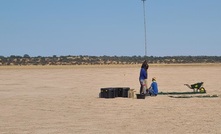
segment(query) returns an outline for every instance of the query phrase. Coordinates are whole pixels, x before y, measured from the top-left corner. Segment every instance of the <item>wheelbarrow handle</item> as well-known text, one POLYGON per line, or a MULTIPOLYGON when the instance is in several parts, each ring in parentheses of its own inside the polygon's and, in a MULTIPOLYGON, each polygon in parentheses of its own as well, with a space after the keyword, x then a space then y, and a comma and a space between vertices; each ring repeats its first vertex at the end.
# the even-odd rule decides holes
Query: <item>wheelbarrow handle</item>
POLYGON ((183 84, 186 86, 191 89, 193 88, 188 84, 183 84))

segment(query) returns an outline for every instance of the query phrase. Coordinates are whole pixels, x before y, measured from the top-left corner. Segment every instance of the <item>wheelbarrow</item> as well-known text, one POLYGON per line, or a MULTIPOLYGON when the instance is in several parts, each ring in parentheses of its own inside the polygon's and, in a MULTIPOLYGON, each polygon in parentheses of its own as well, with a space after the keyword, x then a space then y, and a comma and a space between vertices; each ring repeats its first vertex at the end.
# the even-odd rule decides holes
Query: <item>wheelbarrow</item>
POLYGON ((197 92, 206 93, 206 91, 204 87, 203 86, 203 82, 199 82, 194 84, 188 85, 190 84, 183 84, 194 91, 192 92, 197 92))

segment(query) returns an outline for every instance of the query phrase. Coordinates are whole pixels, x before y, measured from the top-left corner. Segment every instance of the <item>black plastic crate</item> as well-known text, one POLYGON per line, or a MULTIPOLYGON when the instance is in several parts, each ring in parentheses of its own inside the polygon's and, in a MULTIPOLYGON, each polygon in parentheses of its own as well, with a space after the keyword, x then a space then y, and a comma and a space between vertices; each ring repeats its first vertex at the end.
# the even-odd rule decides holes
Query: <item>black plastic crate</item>
POLYGON ((145 99, 145 94, 137 94, 136 93, 137 99, 145 99))
POLYGON ((122 94, 120 90, 117 88, 113 88, 115 93, 115 97, 122 97, 122 95, 120 94, 122 94))
POLYGON ((101 88, 100 97, 103 98, 115 98, 115 89, 113 88, 101 88))
POLYGON ((121 88, 115 88, 115 96, 118 97, 123 97, 123 89, 121 88))
POLYGON ((115 97, 128 97, 128 91, 131 89, 128 87, 118 87, 114 88, 115 90, 115 97))
POLYGON ((128 90, 129 92, 130 88, 123 88, 123 93, 122 97, 127 97, 128 99, 128 90))

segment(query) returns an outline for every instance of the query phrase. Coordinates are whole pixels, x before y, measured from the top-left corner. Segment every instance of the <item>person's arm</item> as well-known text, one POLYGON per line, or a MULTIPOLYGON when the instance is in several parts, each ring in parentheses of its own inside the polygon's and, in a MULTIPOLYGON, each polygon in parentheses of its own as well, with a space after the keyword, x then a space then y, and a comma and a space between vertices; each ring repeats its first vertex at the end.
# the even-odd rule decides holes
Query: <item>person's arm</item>
POLYGON ((143 74, 145 79, 147 79, 147 72, 144 68, 143 70, 143 74))
POLYGON ((153 84, 152 82, 149 88, 148 87, 149 90, 153 88, 153 84))

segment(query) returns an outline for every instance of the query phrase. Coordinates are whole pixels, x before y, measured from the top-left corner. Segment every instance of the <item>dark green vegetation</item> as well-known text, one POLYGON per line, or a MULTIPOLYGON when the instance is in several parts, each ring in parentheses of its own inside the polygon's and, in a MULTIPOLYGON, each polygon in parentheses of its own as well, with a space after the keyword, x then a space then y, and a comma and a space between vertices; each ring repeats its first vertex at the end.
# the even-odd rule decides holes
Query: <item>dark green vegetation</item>
POLYGON ((166 56, 162 57, 146 56, 86 56, 88 55, 82 56, 83 55, 77 56, 70 56, 72 55, 64 56, 59 56, 59 57, 55 55, 50 57, 45 57, 39 56, 35 57, 31 57, 27 54, 23 55, 25 56, 18 56, 12 55, 8 57, 0 56, 0 64, 1 66, 12 65, 97 65, 118 64, 140 64, 145 60, 146 60, 151 64, 173 64, 194 63, 221 63, 221 56, 166 56))

